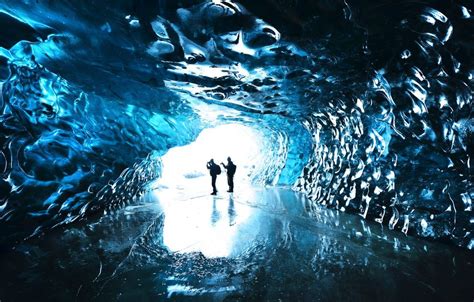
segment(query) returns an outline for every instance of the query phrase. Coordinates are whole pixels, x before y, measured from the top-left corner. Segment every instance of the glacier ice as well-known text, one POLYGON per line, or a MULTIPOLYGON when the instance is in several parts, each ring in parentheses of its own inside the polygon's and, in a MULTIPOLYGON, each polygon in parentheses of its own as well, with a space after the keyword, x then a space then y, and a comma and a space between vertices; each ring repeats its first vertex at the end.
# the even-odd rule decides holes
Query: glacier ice
MULTIPOLYGON (((144 6, 145 1, 72 1, 40 2, 3 0, 0 4, 0 23, 9 28, 8 36, 0 38, 1 120, 0 192, 0 233, 5 242, 11 242, 131 202, 145 191, 148 184, 160 176, 160 157, 171 147, 192 143, 202 129, 228 123, 240 123, 255 129, 276 143, 267 145, 265 150, 279 175, 278 183, 306 192, 313 202, 360 215, 406 233, 448 241, 467 248, 473 247, 472 200, 474 196, 471 161, 473 138, 472 100, 473 70, 470 7, 436 1, 396 3, 385 1, 353 3, 349 1, 268 1, 268 7, 257 1, 155 1, 144 6)), ((255 175, 261 183, 271 182, 272 174, 255 175)))

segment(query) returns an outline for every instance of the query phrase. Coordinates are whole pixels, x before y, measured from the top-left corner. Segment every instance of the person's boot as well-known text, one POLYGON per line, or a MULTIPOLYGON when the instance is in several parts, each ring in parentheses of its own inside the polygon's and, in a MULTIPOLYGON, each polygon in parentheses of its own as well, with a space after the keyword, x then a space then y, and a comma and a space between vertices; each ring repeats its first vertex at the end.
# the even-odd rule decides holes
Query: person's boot
POLYGON ((209 195, 216 195, 217 192, 215 191, 216 192, 213 192, 209 195))

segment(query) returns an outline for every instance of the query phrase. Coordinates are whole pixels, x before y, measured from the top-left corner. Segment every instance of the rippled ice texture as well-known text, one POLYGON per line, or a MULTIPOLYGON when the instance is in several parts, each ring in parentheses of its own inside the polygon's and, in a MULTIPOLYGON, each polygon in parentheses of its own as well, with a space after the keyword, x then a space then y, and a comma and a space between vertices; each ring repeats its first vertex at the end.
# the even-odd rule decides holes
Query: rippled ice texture
POLYGON ((472 251, 410 237, 359 217, 320 207, 309 213, 303 207, 309 203, 303 194, 277 188, 261 189, 240 185, 234 194, 209 195, 206 187, 198 192, 169 189, 154 191, 133 205, 112 211, 93 223, 77 223, 64 229, 51 230, 45 238, 33 238, 0 259, 2 269, 0 295, 4 300, 29 300, 130 301, 141 300, 204 301, 396 301, 406 300, 427 301, 472 301, 472 251))
POLYGON ((172 147, 192 142, 202 128, 230 122, 246 124, 263 132, 270 142, 262 147, 275 166, 256 178, 261 183, 274 183, 276 172, 279 184, 287 184, 307 193, 313 202, 360 215, 406 233, 446 240, 468 248, 474 248, 472 204, 473 192, 471 158, 473 142, 472 97, 473 72, 472 49, 473 20, 468 2, 433 1, 397 3, 389 1, 241 1, 145 1, 15 1, 0 2, 0 22, 7 33, 0 38, 1 105, 0 208, 1 234, 5 244, 62 224, 132 202, 160 172, 159 157, 172 147))

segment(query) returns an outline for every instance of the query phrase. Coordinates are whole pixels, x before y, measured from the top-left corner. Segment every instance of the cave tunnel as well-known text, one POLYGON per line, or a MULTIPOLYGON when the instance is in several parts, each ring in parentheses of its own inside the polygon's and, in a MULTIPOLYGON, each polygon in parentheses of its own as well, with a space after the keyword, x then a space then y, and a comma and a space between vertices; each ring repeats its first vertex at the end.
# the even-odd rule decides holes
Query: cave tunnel
POLYGON ((474 196, 472 160, 474 138, 472 91, 474 81, 472 1, 238 0, 83 0, 0 0, 0 301, 401 301, 474 301, 474 219, 472 203, 474 196), (221 167, 214 195, 207 163, 211 158, 221 167), (233 193, 228 186, 226 164, 229 156, 236 165, 233 193))

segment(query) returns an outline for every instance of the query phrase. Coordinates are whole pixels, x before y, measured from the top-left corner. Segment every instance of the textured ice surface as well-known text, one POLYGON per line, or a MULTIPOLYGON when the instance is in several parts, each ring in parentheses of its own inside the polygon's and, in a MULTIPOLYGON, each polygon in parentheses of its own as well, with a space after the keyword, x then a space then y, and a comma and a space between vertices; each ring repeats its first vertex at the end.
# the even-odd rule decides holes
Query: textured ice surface
MULTIPOLYGON (((473 69, 471 8, 468 2, 433 1, 398 3, 390 1, 244 1, 240 4, 232 1, 53 1, 4 0, 0 4, 0 24, 9 31, 0 38, 1 111, 0 208, 1 234, 5 244, 104 210, 130 203, 146 189, 146 184, 160 176, 159 157, 172 147, 192 142, 201 129, 226 123, 241 123, 254 128, 274 142, 265 150, 279 175, 279 184, 288 184, 307 193, 312 201, 362 216, 406 233, 447 240, 464 247, 473 248, 472 198, 473 192, 471 159, 473 140, 472 100, 473 69)), ((261 182, 272 182, 273 176, 262 174, 261 182)))
POLYGON ((132 300, 213 301, 393 301, 407 300, 428 301, 471 301, 473 296, 471 276, 474 270, 471 251, 453 246, 420 240, 359 217, 318 206, 310 213, 304 210, 308 202, 303 194, 281 189, 256 189, 240 185, 234 194, 221 193, 217 196, 210 196, 207 187, 197 191, 160 190, 152 192, 133 205, 109 212, 94 223, 77 223, 23 243, 0 259, 2 269, 0 295, 4 300, 111 300, 128 301, 132 300))

